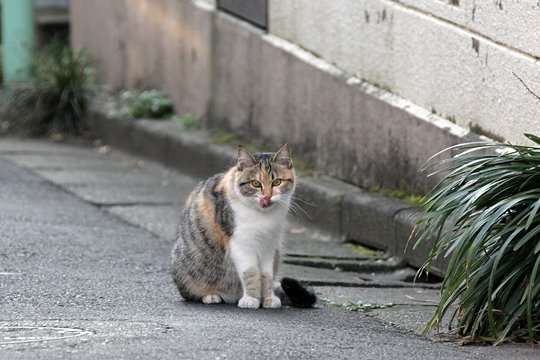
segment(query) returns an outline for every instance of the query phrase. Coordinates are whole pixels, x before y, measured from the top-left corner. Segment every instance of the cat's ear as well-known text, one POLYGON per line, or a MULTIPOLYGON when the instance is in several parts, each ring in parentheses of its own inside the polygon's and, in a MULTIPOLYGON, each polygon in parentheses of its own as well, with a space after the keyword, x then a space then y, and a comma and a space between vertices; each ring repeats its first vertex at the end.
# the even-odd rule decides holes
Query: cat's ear
POLYGON ((289 169, 293 167, 292 160, 290 146, 286 144, 280 148, 274 155, 271 160, 281 165, 286 167, 289 169))
POLYGON ((246 149, 243 146, 239 145, 237 155, 238 153, 238 161, 237 166, 239 171, 241 171, 247 167, 255 166, 257 162, 253 155, 246 149))

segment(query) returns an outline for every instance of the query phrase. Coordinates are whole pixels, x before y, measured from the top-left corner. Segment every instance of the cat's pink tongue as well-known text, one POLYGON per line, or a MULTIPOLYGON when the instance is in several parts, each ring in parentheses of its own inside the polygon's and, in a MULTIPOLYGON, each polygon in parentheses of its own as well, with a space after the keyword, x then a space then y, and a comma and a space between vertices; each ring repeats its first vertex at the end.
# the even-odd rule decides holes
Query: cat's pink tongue
POLYGON ((273 204, 272 203, 270 196, 266 196, 260 200, 260 205, 262 208, 266 208, 273 204))

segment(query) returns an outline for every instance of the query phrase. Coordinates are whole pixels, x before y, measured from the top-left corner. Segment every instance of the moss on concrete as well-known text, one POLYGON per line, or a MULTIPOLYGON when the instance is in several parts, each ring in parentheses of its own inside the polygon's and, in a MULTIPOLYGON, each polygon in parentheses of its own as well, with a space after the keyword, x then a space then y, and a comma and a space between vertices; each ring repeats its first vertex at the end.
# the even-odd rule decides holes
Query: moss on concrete
POLYGON ((371 257, 375 258, 376 257, 380 257, 384 254, 382 251, 378 250, 371 249, 367 247, 357 244, 348 243, 348 244, 343 245, 346 247, 350 249, 355 253, 366 257, 371 257))
POLYGON ((403 200, 411 204, 411 205, 418 206, 423 204, 425 194, 415 193, 409 193, 399 189, 389 189, 378 187, 373 187, 367 190, 370 192, 377 193, 382 195, 386 197, 395 198, 403 200))
POLYGON ((210 132, 213 139, 213 143, 216 144, 220 145, 233 144, 239 144, 242 142, 239 136, 224 131, 219 129, 214 129, 210 131, 210 132))
POLYGON ((483 135, 491 139, 501 142, 505 142, 505 138, 484 128, 477 124, 470 122, 469 125, 470 130, 475 133, 481 135, 483 135))

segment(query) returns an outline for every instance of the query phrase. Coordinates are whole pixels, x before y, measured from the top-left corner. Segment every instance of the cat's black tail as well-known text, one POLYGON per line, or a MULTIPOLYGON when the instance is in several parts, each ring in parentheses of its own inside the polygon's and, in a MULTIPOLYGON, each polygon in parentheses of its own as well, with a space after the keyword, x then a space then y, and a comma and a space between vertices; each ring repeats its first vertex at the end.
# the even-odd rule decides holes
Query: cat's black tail
POLYGON ((306 288, 298 281, 294 279, 290 278, 283 278, 281 281, 281 286, 283 291, 288 299, 291 306, 301 308, 310 308, 314 306, 317 301, 317 297, 314 292, 311 291, 306 288))

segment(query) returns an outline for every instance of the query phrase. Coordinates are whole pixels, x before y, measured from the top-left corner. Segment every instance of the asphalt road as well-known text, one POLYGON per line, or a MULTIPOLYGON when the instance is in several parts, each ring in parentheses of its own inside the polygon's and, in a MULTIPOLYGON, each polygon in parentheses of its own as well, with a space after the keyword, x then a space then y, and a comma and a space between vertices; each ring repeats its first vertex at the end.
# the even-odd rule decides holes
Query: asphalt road
POLYGON ((390 327, 374 317, 341 309, 326 308, 304 309, 247 310, 225 305, 208 306, 182 302, 169 276, 169 258, 172 242, 158 237, 143 229, 133 226, 109 213, 51 184, 42 178, 5 160, 0 159, 0 359, 58 359, 62 358, 95 359, 111 358, 120 359, 154 358, 159 359, 432 359, 481 359, 506 358, 509 353, 497 355, 481 347, 461 347, 453 343, 436 342, 390 327))

